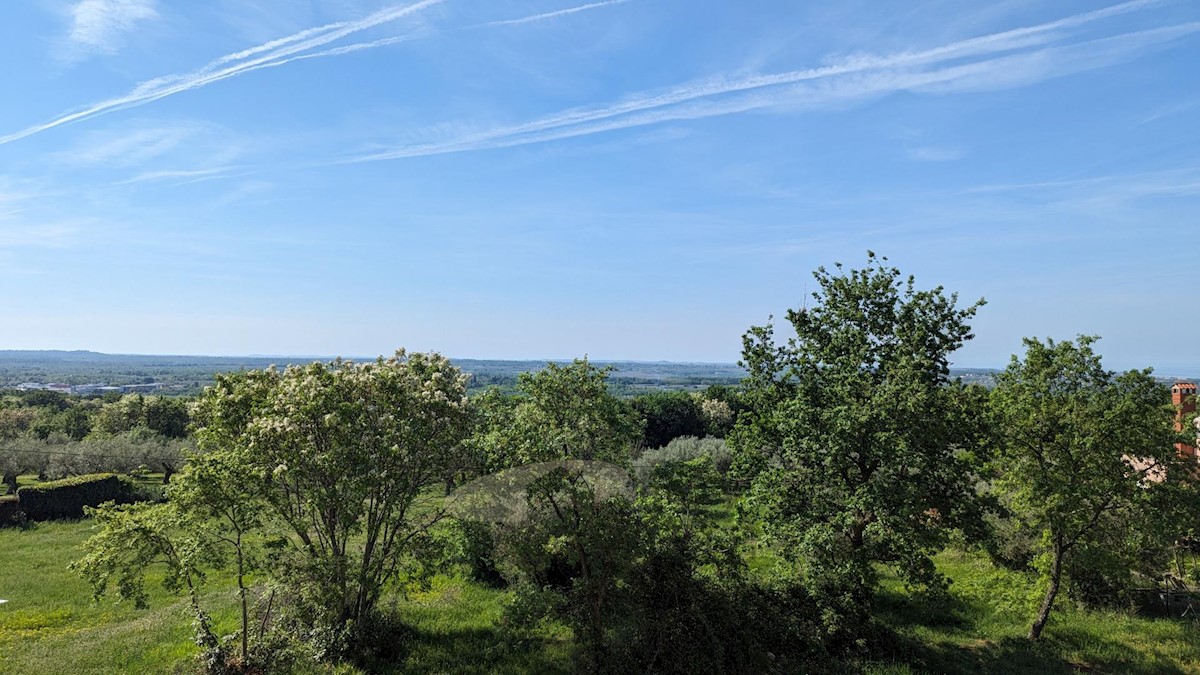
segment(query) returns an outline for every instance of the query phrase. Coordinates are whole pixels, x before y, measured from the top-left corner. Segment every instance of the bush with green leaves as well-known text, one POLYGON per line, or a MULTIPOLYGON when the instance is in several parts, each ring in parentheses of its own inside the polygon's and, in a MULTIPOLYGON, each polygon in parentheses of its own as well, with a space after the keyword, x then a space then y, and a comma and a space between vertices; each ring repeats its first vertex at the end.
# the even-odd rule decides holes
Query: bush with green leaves
POLYGON ((628 401, 617 398, 608 390, 608 377, 611 367, 597 367, 584 358, 565 365, 548 363, 541 371, 521 373, 518 379, 518 395, 507 401, 496 393, 489 396, 482 420, 469 444, 492 470, 568 458, 624 464, 642 436, 642 421, 628 401))
POLYGON ((719 478, 707 457, 660 464, 648 477, 638 498, 600 492, 586 474, 564 468, 550 472, 528 486, 528 517, 518 524, 499 525, 498 554, 517 594, 507 618, 513 626, 538 625, 548 617, 563 621, 573 628, 579 648, 577 670, 594 673, 641 672, 797 672, 811 669, 824 658, 817 621, 803 590, 793 585, 772 586, 750 580, 739 552, 739 536, 715 527, 711 510, 704 507, 720 498, 719 478))
POLYGON ((707 459, 723 480, 727 477, 733 461, 732 455, 724 439, 711 437, 700 438, 693 436, 683 436, 672 440, 665 446, 643 452, 635 462, 636 474, 640 483, 645 483, 656 468, 664 464, 689 461, 701 458, 707 459))
POLYGON ((631 400, 632 407, 644 422, 643 448, 661 448, 676 438, 683 436, 700 436, 706 433, 707 423, 700 401, 688 392, 655 392, 638 395, 631 400))
POLYGON ((15 495, 0 495, 0 526, 21 524, 26 520, 23 512, 20 507, 20 499, 15 495))

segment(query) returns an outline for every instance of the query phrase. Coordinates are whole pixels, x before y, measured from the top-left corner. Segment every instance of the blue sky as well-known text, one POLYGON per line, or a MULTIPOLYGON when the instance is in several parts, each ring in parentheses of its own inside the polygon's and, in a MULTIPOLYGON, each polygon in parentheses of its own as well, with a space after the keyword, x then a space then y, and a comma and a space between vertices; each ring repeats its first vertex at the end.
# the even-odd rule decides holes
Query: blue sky
POLYGON ((817 265, 863 264, 867 248, 882 254, 925 286, 943 285, 967 300, 988 299, 975 323, 977 337, 955 357, 960 366, 1003 366, 1025 335, 1062 338, 1097 333, 1110 368, 1156 366, 1160 372, 1200 373, 1200 313, 1195 312, 1200 216, 1200 2, 1176 1, 713 2, 702 0, 291 1, 39 0, 0 8, 0 186, 0 348, 77 348, 129 353, 374 355, 402 346, 463 357, 735 361, 745 329, 800 303, 817 265))

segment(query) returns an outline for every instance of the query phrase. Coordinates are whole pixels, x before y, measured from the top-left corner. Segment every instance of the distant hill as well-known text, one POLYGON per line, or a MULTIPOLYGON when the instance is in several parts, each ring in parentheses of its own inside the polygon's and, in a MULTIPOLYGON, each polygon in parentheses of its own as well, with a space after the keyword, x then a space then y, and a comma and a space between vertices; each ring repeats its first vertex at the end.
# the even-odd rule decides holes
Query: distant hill
MULTIPOLYGON (((31 350, 0 350, 0 387, 14 387, 25 383, 40 384, 60 383, 73 386, 96 384, 118 386, 161 382, 164 392, 180 394, 195 393, 211 382, 216 373, 305 363, 330 357, 294 356, 210 356, 110 354, 89 351, 31 350)), ((616 393, 624 394, 655 390, 696 390, 715 384, 737 384, 745 374, 736 364, 611 361, 594 361, 599 365, 612 366, 610 380, 616 393)), ((492 386, 507 390, 514 387, 521 372, 541 370, 547 361, 521 360, 452 359, 456 366, 472 376, 469 388, 476 390, 492 386)))
MULTIPOLYGON (((165 393, 194 394, 213 381, 215 373, 307 363, 332 357, 296 356, 214 356, 111 354, 90 351, 34 350, 0 350, 0 388, 17 386, 25 383, 48 384, 121 386, 160 383, 165 393)), ((615 393, 625 395, 658 390, 695 391, 714 385, 737 385, 745 375, 745 371, 733 363, 712 363, 620 361, 592 361, 598 365, 611 366, 610 382, 615 393)), ((541 370, 545 365, 545 360, 458 359, 451 360, 472 378, 468 387, 474 391, 489 387, 512 391, 520 373, 541 370)), ((969 382, 992 386, 998 370, 983 368, 955 368, 950 374, 969 382)), ((371 360, 375 357, 354 357, 357 361, 371 360)))

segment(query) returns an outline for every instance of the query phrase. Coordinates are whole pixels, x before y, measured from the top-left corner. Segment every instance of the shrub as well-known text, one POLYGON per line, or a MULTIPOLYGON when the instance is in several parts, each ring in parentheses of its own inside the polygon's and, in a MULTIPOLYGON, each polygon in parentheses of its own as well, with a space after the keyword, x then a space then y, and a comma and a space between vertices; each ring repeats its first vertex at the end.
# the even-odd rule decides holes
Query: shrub
POLYGON ((18 493, 21 509, 30 520, 42 520, 83 517, 85 506, 98 506, 105 502, 130 503, 138 500, 132 485, 114 474, 92 474, 21 487, 18 493))
POLYGON ((468 575, 473 580, 494 588, 505 588, 508 584, 497 567, 495 556, 496 541, 492 525, 483 522, 466 520, 452 522, 445 534, 445 557, 450 562, 465 565, 468 569, 468 575))
POLYGON ((645 484, 655 467, 664 464, 690 461, 703 457, 709 458, 722 479, 726 479, 732 460, 731 455, 724 439, 710 437, 700 438, 692 436, 683 436, 673 440, 664 447, 644 452, 636 463, 639 482, 645 484))

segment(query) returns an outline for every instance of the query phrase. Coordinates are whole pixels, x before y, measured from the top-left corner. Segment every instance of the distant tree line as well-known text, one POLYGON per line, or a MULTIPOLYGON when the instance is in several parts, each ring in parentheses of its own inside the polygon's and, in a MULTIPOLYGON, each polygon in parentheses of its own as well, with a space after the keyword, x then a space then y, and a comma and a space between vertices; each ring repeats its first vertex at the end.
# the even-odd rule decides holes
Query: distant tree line
POLYGON ((31 473, 43 480, 105 471, 162 473, 166 483, 183 463, 190 421, 187 401, 179 398, 133 394, 107 398, 82 398, 43 389, 0 395, 0 472, 10 493, 16 492, 18 475, 31 473))

